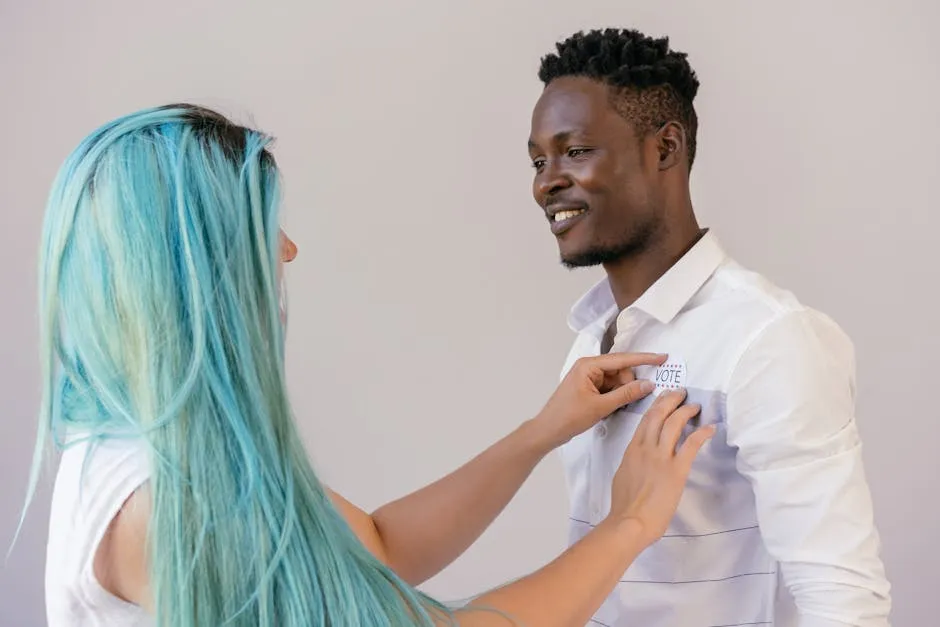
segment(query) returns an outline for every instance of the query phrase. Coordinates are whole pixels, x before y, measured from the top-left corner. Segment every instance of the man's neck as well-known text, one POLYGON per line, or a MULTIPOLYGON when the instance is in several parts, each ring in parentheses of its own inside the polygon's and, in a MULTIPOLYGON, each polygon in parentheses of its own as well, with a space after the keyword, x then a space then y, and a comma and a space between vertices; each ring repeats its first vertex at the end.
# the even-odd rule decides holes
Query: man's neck
POLYGON ((702 229, 693 219, 688 227, 671 233, 663 240, 637 254, 604 264, 614 298, 619 309, 623 310, 632 304, 692 248, 708 230, 702 229))

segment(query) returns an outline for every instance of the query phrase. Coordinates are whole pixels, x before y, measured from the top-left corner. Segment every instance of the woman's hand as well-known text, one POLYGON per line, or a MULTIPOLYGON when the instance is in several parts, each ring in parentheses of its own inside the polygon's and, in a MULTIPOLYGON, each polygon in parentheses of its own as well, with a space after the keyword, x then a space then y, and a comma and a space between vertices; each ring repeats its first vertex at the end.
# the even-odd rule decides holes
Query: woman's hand
POLYGON ((551 449, 560 446, 591 427, 620 408, 643 398, 653 391, 653 382, 636 380, 632 368, 641 365, 658 366, 665 362, 667 356, 650 353, 615 353, 579 359, 569 371, 545 406, 533 422, 538 425, 551 449))
POLYGON ((615 522, 635 522, 643 541, 649 546, 663 536, 676 510, 694 459, 702 446, 715 432, 714 425, 696 429, 677 450, 678 442, 685 426, 701 410, 697 404, 682 405, 686 397, 684 390, 663 393, 646 412, 625 452, 621 465, 612 482, 610 521, 615 522))

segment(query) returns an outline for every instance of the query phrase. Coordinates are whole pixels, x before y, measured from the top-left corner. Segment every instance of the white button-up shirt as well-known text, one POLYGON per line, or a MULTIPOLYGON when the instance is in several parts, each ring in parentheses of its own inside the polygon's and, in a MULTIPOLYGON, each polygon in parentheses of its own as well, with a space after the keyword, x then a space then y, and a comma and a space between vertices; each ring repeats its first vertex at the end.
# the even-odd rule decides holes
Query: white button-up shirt
MULTIPOLYGON (((890 588, 885 576, 854 414, 855 382, 854 349, 849 339, 831 319, 800 304, 794 296, 728 259, 713 234, 707 234, 633 304, 619 314, 607 279, 592 288, 573 308, 568 322, 578 334, 562 374, 580 357, 599 354, 604 334, 616 317, 617 333, 612 350, 669 353, 668 369, 638 368, 637 377, 669 382, 677 371, 690 402, 703 406, 698 425, 715 423, 719 430, 697 457, 678 510, 664 538, 640 555, 591 622, 607 627, 722 627, 763 625, 813 627, 888 627, 890 588)), ((575 542, 609 513, 611 480, 651 396, 618 412, 562 448, 571 507, 570 541, 575 542)))

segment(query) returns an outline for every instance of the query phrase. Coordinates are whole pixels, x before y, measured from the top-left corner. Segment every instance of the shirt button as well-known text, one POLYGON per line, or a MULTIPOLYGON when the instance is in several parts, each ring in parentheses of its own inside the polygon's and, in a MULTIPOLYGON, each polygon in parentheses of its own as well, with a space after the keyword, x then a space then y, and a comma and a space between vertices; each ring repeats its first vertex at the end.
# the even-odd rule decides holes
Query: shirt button
POLYGON ((606 425, 602 424, 598 424, 595 430, 598 437, 603 438, 605 438, 607 434, 607 429, 606 425))

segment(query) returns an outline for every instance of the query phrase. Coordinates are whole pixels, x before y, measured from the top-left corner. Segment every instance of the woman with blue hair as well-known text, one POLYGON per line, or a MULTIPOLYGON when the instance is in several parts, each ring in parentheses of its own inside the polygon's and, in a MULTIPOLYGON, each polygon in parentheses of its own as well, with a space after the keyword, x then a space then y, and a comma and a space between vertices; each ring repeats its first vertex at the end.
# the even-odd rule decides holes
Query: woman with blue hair
POLYGON ((685 428, 699 408, 684 404, 682 393, 664 393, 651 405, 615 474, 608 513, 579 543, 537 572, 482 595, 463 607, 449 607, 414 588, 453 561, 482 533, 546 453, 653 390, 649 382, 633 380, 633 366, 662 364, 663 356, 643 354, 606 355, 577 363, 538 415, 450 475, 369 515, 320 483, 311 466, 294 423, 285 385, 282 264, 294 258, 297 249, 279 227, 279 179, 268 137, 198 106, 173 105, 137 112, 106 124, 87 137, 65 161, 50 192, 41 245, 40 310, 44 391, 31 497, 44 450, 51 441, 62 453, 53 499, 47 561, 47 612, 51 627, 159 626, 364 627, 528 625, 534 627, 585 625, 637 554, 665 533, 697 451, 713 432, 685 428))

